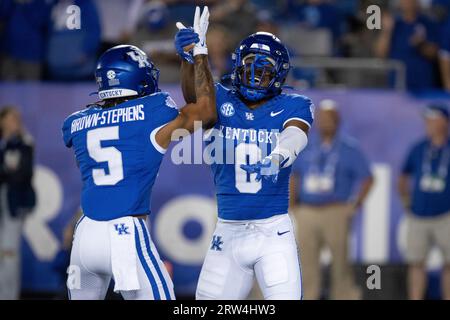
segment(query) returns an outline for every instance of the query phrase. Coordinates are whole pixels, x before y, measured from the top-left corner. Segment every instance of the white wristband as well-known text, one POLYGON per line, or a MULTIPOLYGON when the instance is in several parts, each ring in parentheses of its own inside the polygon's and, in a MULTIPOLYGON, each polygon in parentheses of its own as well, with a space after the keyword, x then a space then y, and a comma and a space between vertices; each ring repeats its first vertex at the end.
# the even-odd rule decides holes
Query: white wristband
POLYGON ((193 56, 200 55, 200 54, 207 55, 208 55, 208 50, 206 46, 202 47, 203 46, 196 46, 198 45, 194 46, 193 51, 193 56))

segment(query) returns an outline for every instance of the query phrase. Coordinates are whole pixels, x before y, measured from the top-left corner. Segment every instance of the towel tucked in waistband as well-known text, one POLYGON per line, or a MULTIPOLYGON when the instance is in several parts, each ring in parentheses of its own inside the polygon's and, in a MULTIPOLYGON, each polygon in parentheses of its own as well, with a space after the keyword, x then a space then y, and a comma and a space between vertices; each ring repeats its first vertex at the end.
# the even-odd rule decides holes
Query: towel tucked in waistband
POLYGON ((111 256, 112 272, 114 277, 115 285, 114 292, 136 290, 140 289, 139 281, 137 273, 137 255, 135 241, 135 230, 133 217, 124 217, 109 221, 109 230, 111 245, 111 256))

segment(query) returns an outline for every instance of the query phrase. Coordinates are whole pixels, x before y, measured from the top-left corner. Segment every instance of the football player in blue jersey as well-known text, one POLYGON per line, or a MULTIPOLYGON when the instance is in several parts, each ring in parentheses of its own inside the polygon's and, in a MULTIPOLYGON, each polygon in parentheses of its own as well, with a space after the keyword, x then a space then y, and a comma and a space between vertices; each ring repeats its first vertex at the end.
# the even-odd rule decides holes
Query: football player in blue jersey
POLYGON ((179 128, 194 131, 194 121, 201 121, 207 127, 213 125, 216 118, 214 85, 209 68, 205 40, 209 14, 206 6, 201 16, 197 6, 194 21, 195 34, 190 41, 195 44, 192 57, 194 72, 196 101, 188 104, 179 111, 168 93, 160 91, 158 87, 158 70, 142 50, 134 46, 122 45, 111 48, 100 57, 95 74, 99 89, 98 93, 101 101, 69 116, 63 123, 63 137, 66 146, 73 148, 83 181, 83 186, 81 203, 84 214, 76 226, 67 283, 70 299, 104 299, 112 277, 115 282, 114 291, 120 292, 125 299, 174 299, 173 284, 161 260, 148 232, 146 219, 150 212, 150 195, 164 154, 171 140, 172 132, 179 128))
MULTIPOLYGON (((214 159, 211 166, 215 181, 219 217, 210 248, 206 256, 200 276, 196 294, 196 299, 246 299, 256 277, 265 299, 302 299, 300 264, 292 224, 288 214, 289 180, 292 164, 307 144, 307 135, 313 121, 313 104, 307 97, 295 94, 287 94, 282 92, 290 67, 289 52, 277 37, 269 33, 257 32, 243 40, 233 54, 232 90, 216 83, 217 120, 205 139, 209 148, 213 144, 211 155, 214 159), (234 161, 228 162, 230 151, 234 161)), ((191 78, 195 69, 186 56, 182 64, 182 86, 185 99, 189 104, 197 98, 191 78)), ((191 28, 186 28, 178 23, 179 32, 175 38, 176 48, 183 48, 187 43, 183 40, 196 32, 191 28)))

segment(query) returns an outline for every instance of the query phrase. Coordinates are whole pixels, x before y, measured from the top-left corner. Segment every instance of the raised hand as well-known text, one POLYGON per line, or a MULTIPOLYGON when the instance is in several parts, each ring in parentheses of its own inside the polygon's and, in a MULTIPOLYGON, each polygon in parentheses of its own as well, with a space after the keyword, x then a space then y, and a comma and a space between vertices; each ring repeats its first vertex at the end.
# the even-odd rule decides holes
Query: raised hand
POLYGON ((177 22, 176 25, 179 30, 175 36, 175 47, 178 54, 185 60, 192 64, 194 63, 192 52, 194 45, 200 41, 199 36, 194 30, 193 28, 186 28, 181 22, 177 22))
POLYGON ((193 54, 195 56, 198 54, 208 54, 206 43, 206 35, 209 24, 209 18, 210 14, 207 6, 205 6, 201 15, 200 14, 200 9, 197 5, 195 12, 194 19, 194 32, 198 34, 200 41, 196 43, 194 47, 193 54))
POLYGON ((194 63, 193 57, 199 54, 208 54, 206 43, 206 35, 209 23, 209 12, 208 7, 204 7, 202 14, 200 14, 200 9, 197 5, 194 16, 194 22, 193 27, 186 28, 181 22, 177 22, 176 26, 179 30, 175 36, 175 47, 178 54, 185 60, 192 64, 194 63))

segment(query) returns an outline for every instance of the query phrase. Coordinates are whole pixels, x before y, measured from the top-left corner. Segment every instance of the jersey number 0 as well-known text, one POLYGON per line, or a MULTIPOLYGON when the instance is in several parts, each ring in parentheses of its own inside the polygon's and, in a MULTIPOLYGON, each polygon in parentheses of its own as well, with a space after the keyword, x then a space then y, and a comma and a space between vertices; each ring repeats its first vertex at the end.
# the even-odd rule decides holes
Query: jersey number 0
POLYGON ((235 151, 235 178, 236 188, 242 193, 256 193, 262 188, 262 184, 261 180, 256 182, 256 174, 251 174, 249 178, 247 172, 240 167, 241 165, 250 164, 256 164, 261 158, 261 150, 259 146, 255 144, 241 143, 236 146, 235 151))

